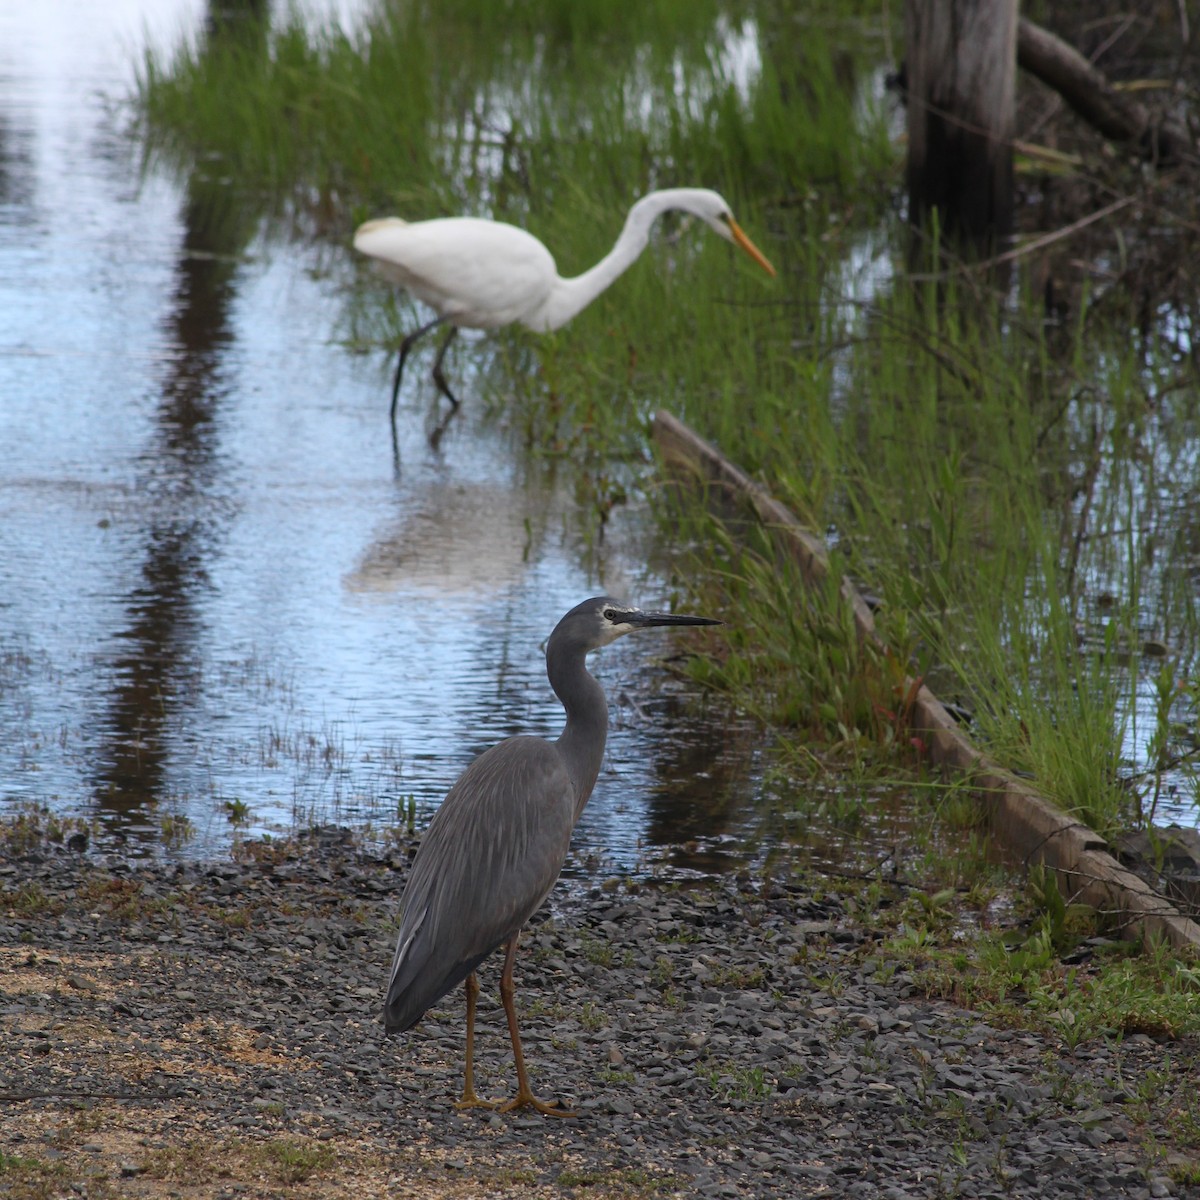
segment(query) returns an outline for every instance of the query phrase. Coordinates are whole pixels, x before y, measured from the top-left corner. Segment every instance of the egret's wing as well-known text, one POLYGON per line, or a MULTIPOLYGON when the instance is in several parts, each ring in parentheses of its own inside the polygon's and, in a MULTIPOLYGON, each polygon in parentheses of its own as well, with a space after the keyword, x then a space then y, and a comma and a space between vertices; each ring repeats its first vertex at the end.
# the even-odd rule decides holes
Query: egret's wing
POLYGON ((403 897, 401 924, 385 1008, 385 1023, 390 1031, 410 1027, 429 1006, 464 979, 485 957, 520 929, 554 886, 569 846, 574 820, 574 794, 570 779, 555 747, 541 738, 517 737, 498 744, 475 760, 450 791, 421 842, 403 897))
POLYGON ((513 225, 476 218, 450 218, 408 223, 393 218, 368 222, 356 232, 355 248, 379 261, 384 274, 456 324, 475 328, 496 328, 520 320, 541 307, 558 277, 553 256, 538 239, 513 225))

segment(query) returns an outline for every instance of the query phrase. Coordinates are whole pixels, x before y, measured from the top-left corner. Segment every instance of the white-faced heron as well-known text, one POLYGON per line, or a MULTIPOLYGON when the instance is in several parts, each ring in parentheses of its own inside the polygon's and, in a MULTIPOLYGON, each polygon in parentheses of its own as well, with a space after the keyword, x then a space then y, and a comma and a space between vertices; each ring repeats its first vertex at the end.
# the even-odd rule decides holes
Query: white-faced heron
POLYGON ((486 1106, 506 1111, 526 1105, 552 1115, 574 1115, 533 1096, 525 1069, 514 1003, 513 966, 520 929, 544 901, 559 876, 574 828, 594 787, 606 742, 607 706, 604 690, 585 667, 585 655, 635 630, 659 626, 720 624, 708 618, 643 611, 608 597, 596 597, 579 604, 560 620, 548 640, 546 654, 548 680, 566 710, 566 724, 557 741, 517 735, 490 748, 473 761, 455 783, 429 825, 411 867, 401 905, 401 924, 382 1017, 388 1032, 406 1031, 435 1003, 461 981, 466 987, 466 1041, 464 1091, 458 1107, 486 1106), (509 1029, 518 1081, 517 1095, 503 1102, 481 1101, 473 1086, 473 1047, 478 965, 496 948, 507 945, 500 989, 509 1029))

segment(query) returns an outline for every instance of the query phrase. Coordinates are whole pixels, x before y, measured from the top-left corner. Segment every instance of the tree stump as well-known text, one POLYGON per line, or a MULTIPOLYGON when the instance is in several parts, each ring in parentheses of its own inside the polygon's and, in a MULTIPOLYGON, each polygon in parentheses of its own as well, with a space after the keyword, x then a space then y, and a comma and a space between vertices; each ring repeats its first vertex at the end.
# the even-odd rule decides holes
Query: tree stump
POLYGON ((962 250, 990 254, 1012 233, 1014 212, 1012 142, 1015 130, 1015 85, 1018 0, 906 0, 905 9, 908 149, 907 178, 910 223, 924 228, 936 210, 941 230, 962 250))

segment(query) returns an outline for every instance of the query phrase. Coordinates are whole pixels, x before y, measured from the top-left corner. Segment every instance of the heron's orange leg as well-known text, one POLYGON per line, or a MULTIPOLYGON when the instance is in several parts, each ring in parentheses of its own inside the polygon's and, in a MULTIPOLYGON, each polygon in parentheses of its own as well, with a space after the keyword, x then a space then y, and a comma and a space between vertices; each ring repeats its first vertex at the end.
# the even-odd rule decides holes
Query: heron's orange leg
POLYGON ((473 971, 465 980, 466 1002, 466 1041, 464 1087, 461 1099, 454 1106, 459 1109, 478 1107, 493 1109, 497 1107, 500 1102, 485 1100, 478 1097, 475 1091, 473 1076, 473 1048, 476 1001, 480 988, 475 974, 473 971))
POLYGON ((530 1107, 545 1115, 575 1118, 577 1113, 557 1107, 557 1101, 547 1103, 534 1096, 530 1087, 523 1057, 514 1002, 515 990, 513 979, 513 969, 519 934, 514 934, 508 945, 500 986, 500 991, 508 1022, 518 1080, 518 1090, 516 1096, 499 1105, 499 1111, 506 1112, 523 1107, 530 1107))

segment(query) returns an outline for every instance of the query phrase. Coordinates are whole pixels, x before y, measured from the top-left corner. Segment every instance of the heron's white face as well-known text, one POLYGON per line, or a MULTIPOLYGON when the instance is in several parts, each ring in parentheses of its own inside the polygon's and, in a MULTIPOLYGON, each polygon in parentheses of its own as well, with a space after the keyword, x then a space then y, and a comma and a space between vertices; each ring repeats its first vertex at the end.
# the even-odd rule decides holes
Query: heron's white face
POLYGON ((598 613, 600 624, 600 646, 607 645, 640 627, 636 621, 631 619, 641 615, 641 610, 631 605, 610 601, 599 606, 598 613))

